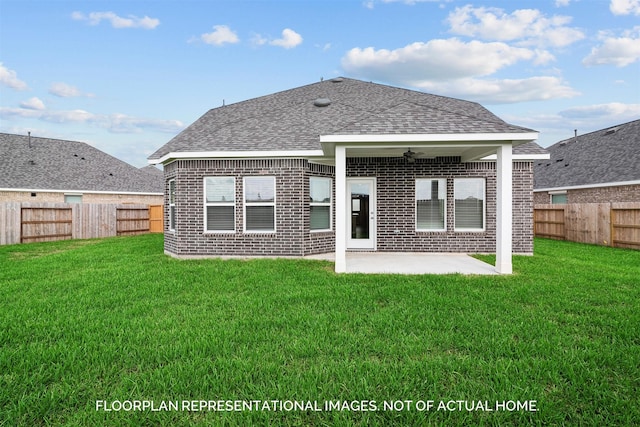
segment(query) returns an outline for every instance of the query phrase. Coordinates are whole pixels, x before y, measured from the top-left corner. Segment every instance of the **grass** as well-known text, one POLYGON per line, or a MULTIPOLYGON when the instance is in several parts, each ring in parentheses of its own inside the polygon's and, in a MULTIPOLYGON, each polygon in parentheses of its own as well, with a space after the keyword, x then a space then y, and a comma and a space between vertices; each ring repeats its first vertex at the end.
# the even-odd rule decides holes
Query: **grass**
POLYGON ((303 425, 307 426, 352 425, 635 425, 640 419, 640 252, 537 239, 534 257, 515 257, 513 276, 457 276, 334 275, 328 262, 297 260, 175 260, 163 255, 161 234, 132 237, 5 246, 0 249, 0 426, 71 425, 303 425), (327 400, 339 404, 341 410, 321 411, 307 410, 199 411, 181 406, 191 400, 315 402, 321 410, 327 400), (496 401, 533 401, 537 410, 484 410, 496 408, 496 401), (112 408, 152 401, 155 409, 110 411, 96 410, 97 404, 112 408), (385 410, 383 401, 410 401, 410 410, 385 410), (436 410, 439 403, 460 400, 476 407, 470 411, 451 403, 448 410, 436 410), (432 399, 434 407, 427 411, 415 407, 432 399))

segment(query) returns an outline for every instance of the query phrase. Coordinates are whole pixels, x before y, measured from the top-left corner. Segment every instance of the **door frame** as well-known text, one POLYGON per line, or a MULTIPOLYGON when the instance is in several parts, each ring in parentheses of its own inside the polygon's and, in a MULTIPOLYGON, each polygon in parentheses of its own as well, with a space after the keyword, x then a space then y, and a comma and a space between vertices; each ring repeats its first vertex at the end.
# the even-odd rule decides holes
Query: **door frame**
POLYGON ((375 177, 353 177, 355 178, 346 177, 346 212, 343 213, 346 217, 346 229, 347 233, 346 240, 346 249, 355 249, 376 251, 377 245, 377 199, 376 195, 377 191, 377 183, 375 177), (351 188, 352 183, 370 184, 369 222, 369 238, 365 239, 354 239, 351 237, 352 223, 352 211, 351 188))

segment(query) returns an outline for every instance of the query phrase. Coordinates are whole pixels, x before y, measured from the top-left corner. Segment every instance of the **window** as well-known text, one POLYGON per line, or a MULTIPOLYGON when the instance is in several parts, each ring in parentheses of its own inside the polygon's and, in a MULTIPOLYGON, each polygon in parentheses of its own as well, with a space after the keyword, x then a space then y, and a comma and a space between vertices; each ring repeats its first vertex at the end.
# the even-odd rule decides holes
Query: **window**
POLYGON ((446 211, 446 179, 416 179, 416 229, 420 231, 425 230, 437 230, 442 231, 446 229, 445 213, 446 211))
POLYGON ((566 192, 562 193, 551 194, 551 204, 567 204, 568 202, 567 196, 566 192))
POLYGON ((64 202, 67 203, 82 203, 82 195, 80 194, 65 194, 64 197, 64 202))
POLYGON ((454 180, 454 194, 455 202, 454 221, 456 230, 464 230, 479 231, 484 230, 485 194, 485 180, 482 178, 462 178, 454 180))
POLYGON ((205 197, 205 231, 226 232, 231 232, 235 231, 235 178, 231 177, 205 177, 204 181, 205 197))
POLYGON ((169 180, 169 230, 174 231, 175 229, 176 216, 175 193, 175 179, 169 180))
POLYGON ((331 230, 331 216, 332 182, 331 178, 310 177, 309 181, 310 185, 310 228, 312 231, 327 230, 331 230))
POLYGON ((275 232, 275 177, 264 177, 244 177, 244 227, 245 231, 260 232, 275 232))

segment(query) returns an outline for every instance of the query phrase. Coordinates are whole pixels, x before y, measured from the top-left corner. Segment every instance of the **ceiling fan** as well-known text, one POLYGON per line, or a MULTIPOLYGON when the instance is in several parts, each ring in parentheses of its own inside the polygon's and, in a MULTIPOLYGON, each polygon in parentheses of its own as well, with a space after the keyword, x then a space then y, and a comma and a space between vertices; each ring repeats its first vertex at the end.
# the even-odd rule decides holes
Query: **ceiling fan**
POLYGON ((411 151, 411 147, 410 149, 409 147, 407 151, 403 153, 404 158, 406 159, 408 163, 415 163, 416 157, 418 155, 424 154, 422 153, 418 153, 411 151))

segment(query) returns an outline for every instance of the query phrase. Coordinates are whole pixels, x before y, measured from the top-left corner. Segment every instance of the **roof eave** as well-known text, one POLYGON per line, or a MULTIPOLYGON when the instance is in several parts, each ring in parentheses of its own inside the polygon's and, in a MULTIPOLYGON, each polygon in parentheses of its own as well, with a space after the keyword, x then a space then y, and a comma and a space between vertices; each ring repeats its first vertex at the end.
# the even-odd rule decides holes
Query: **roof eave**
POLYGON ((515 145, 519 145, 523 143, 535 141, 538 138, 539 132, 514 132, 510 133, 462 133, 440 134, 370 134, 320 135, 320 143, 397 143, 420 142, 511 142, 515 145))
POLYGON ((254 159, 277 158, 311 158, 324 157, 323 150, 282 150, 272 151, 264 150, 262 151, 214 151, 180 152, 170 152, 157 159, 149 159, 149 164, 165 164, 174 160, 192 160, 215 159, 254 159))
POLYGON ((542 192, 559 191, 574 190, 594 188, 599 188, 612 187, 623 186, 640 185, 640 180, 633 180, 631 181, 608 182, 602 183, 597 183, 576 185, 572 185, 552 187, 538 188, 534 188, 533 192, 542 192))

